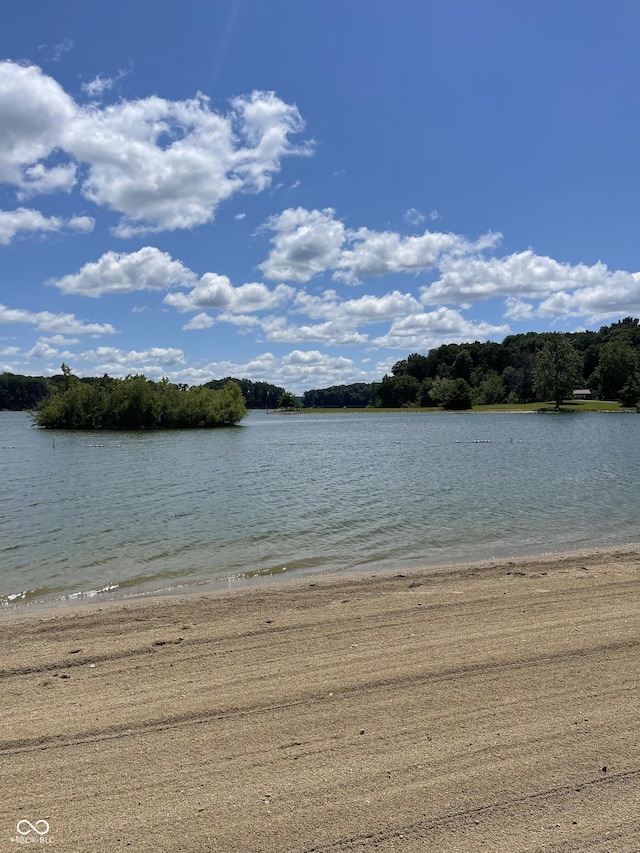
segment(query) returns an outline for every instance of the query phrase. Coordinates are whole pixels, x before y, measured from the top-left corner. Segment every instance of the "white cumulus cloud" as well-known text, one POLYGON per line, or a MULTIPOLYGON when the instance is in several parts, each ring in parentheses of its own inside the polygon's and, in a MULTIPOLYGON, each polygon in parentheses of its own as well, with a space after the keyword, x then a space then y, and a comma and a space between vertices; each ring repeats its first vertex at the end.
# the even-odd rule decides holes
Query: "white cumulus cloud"
POLYGON ((121 294, 139 290, 167 290, 176 285, 186 285, 195 279, 194 274, 179 261, 173 260, 170 255, 154 247, 146 246, 134 253, 119 253, 110 251, 101 256, 98 261, 85 264, 79 272, 48 282, 68 294, 80 294, 92 297, 98 297, 104 294, 121 294))
POLYGON ((18 198, 22 200, 35 195, 58 192, 70 192, 76 183, 76 166, 71 163, 46 168, 42 163, 38 163, 33 166, 25 168, 22 176, 21 187, 17 193, 18 198))
POLYGON ((335 211, 331 208, 309 211, 302 208, 290 209, 270 218, 262 226, 264 230, 274 231, 275 235, 271 240, 274 247, 268 258, 260 267, 267 278, 303 282, 334 267, 338 266, 342 248, 346 238, 346 229, 342 222, 335 218, 335 211))
POLYGON ((294 324, 282 317, 268 317, 259 322, 268 340, 275 343, 304 343, 315 342, 330 346, 362 344, 368 342, 368 335, 357 331, 352 325, 338 321, 328 321, 324 323, 312 324, 294 324))
POLYGON ((0 303, 0 324, 20 323, 31 324, 41 331, 50 332, 61 335, 91 334, 96 336, 106 334, 114 334, 117 330, 110 324, 90 323, 77 319, 74 314, 68 314, 64 313, 56 314, 48 311, 34 312, 22 309, 11 309, 0 303))
MULTIPOLYGON (((88 200, 122 215, 115 233, 124 238, 141 232, 191 228, 211 221, 219 204, 238 192, 260 192, 269 186, 285 155, 310 155, 311 143, 294 144, 290 138, 302 131, 304 124, 296 105, 287 104, 271 92, 256 92, 233 99, 227 112, 213 111, 209 99, 200 93, 188 100, 172 101, 154 96, 102 106, 96 104, 82 105, 75 102, 57 82, 38 68, 6 61, 0 63, 0 182, 14 184, 20 197, 57 190, 68 191, 78 179, 77 165, 82 164, 81 191, 88 200), (54 153, 67 162, 51 164, 47 159, 54 153)), ((108 78, 97 78, 87 89, 97 95, 108 88, 108 78)))
POLYGON ((425 304, 450 303, 466 303, 482 301, 498 296, 506 297, 539 298, 559 290, 597 284, 607 278, 608 272, 604 264, 598 263, 592 266, 581 264, 573 265, 559 262, 549 257, 537 255, 530 250, 498 258, 446 258, 440 263, 441 278, 430 285, 422 288, 421 295, 425 304))
POLYGON ((203 330, 211 327, 215 322, 213 318, 205 312, 202 312, 194 316, 193 318, 182 327, 185 330, 203 330))
POLYGON ((306 389, 360 381, 373 381, 380 378, 380 373, 376 370, 366 371, 359 367, 352 359, 341 356, 331 356, 316 350, 307 351, 296 349, 286 354, 278 356, 268 351, 244 362, 220 361, 212 362, 200 368, 189 367, 170 373, 173 381, 191 384, 200 384, 215 378, 230 376, 245 377, 254 381, 265 381, 283 387, 300 394, 306 389))
MULTIPOLYGON (((27 169, 44 160, 56 149, 62 147, 63 138, 75 114, 75 104, 58 83, 35 66, 27 66, 5 61, 0 63, 0 181, 18 186, 29 183, 24 173, 27 169)), ((43 181, 47 170, 43 167, 37 174, 38 180, 43 181)))
POLYGON ((67 230, 76 231, 86 233, 94 229, 94 221, 91 217, 83 216, 77 216, 66 219, 56 216, 47 217, 39 211, 34 209, 21 207, 11 211, 0 210, 0 245, 8 245, 17 236, 29 233, 61 232, 67 230))
POLYGON ((444 258, 440 264, 441 277, 430 285, 421 288, 420 297, 424 304, 472 304, 499 297, 506 299, 505 317, 520 322, 538 318, 584 317, 588 322, 596 322, 640 312, 640 272, 612 271, 601 261, 592 265, 563 263, 528 250, 501 258, 470 257, 466 258, 444 258))
POLYGON ((423 234, 408 236, 389 231, 379 232, 367 228, 349 229, 335 217, 335 210, 329 208, 321 210, 287 209, 268 219, 262 229, 276 232, 271 239, 273 247, 267 259, 259 266, 267 278, 303 282, 330 270, 334 279, 351 284, 358 283, 362 277, 399 273, 418 273, 434 267, 446 256, 465 256, 495 247, 502 235, 490 233, 473 242, 459 235, 425 230, 423 234))
POLYGON ((232 313, 242 313, 256 311, 272 310, 294 295, 294 289, 281 283, 272 289, 261 283, 252 282, 234 287, 227 276, 214 273, 205 273, 189 293, 178 292, 170 293, 164 298, 164 303, 183 311, 189 311, 204 308, 214 308, 232 313))
POLYGON ((433 311, 407 315, 395 320, 386 334, 375 339, 372 343, 377 346, 415 351, 425 352, 444 343, 456 342, 460 343, 472 340, 500 340, 510 333, 509 325, 495 325, 484 322, 475 322, 465 319, 458 311, 445 307, 441 307, 433 311))
POLYGON ((125 350, 115 347, 102 346, 94 349, 74 354, 74 361, 91 363, 90 372, 94 375, 101 375, 105 373, 114 377, 122 377, 134 374, 143 374, 150 378, 159 378, 182 368, 186 360, 182 349, 171 347, 150 347, 144 350, 125 350))

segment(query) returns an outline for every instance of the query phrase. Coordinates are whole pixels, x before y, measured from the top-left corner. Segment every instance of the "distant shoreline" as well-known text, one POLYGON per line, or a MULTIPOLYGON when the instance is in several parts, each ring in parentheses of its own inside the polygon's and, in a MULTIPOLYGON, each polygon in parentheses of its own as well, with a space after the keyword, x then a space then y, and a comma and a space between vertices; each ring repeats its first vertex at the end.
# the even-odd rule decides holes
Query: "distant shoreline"
POLYGON ((492 406, 480 406, 469 409, 453 410, 447 410, 436 407, 409 407, 387 408, 368 407, 316 408, 304 408, 288 410, 281 409, 265 410, 270 414, 294 415, 299 414, 376 414, 397 413, 408 414, 549 414, 611 413, 634 414, 639 412, 634 408, 622 408, 617 403, 601 402, 594 402, 582 404, 566 404, 558 410, 540 403, 519 405, 499 404, 492 406), (612 405, 614 408, 605 408, 612 405))

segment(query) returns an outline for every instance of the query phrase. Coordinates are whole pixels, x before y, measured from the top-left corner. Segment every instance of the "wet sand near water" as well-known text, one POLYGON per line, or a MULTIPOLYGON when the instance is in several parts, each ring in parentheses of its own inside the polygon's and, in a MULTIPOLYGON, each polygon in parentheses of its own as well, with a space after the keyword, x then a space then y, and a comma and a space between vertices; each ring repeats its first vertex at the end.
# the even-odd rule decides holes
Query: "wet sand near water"
POLYGON ((17 850, 20 842, 62 851, 218 851, 224 853, 337 853, 348 851, 468 853, 533 851, 637 853, 640 849, 640 546, 614 550, 370 576, 306 579, 234 592, 137 600, 43 612, 2 613, 0 626, 0 850, 17 850))

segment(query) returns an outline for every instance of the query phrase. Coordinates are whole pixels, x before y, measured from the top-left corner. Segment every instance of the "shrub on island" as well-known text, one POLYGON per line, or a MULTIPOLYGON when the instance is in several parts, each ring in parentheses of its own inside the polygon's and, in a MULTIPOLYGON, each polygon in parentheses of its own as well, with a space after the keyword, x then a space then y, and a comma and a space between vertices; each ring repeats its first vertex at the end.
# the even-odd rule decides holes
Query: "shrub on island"
POLYGON ((122 380, 105 376, 95 384, 83 383, 63 365, 64 381, 61 387, 54 389, 32 414, 35 425, 47 429, 97 429, 120 430, 198 428, 208 428, 234 425, 246 416, 247 411, 240 387, 231 381, 218 391, 201 386, 180 387, 164 379, 156 383, 142 375, 131 375, 122 380))

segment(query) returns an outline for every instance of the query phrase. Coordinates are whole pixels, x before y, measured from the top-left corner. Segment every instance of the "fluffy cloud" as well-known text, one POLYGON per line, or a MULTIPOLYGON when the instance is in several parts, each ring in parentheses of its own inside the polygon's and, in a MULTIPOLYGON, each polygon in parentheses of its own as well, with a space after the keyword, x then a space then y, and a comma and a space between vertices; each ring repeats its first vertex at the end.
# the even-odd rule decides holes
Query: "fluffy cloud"
POLYGON ((590 267, 583 264, 573 265, 561 263, 551 258, 537 255, 529 250, 500 258, 446 258, 440 263, 441 278, 420 291, 424 304, 451 303, 468 303, 482 301, 498 296, 528 298, 540 298, 555 291, 595 285, 604 281, 610 275, 605 265, 598 263, 590 267))
POLYGON ((204 308, 215 308, 232 313, 240 313, 275 309, 284 301, 292 297, 294 293, 293 289, 284 284, 278 285, 272 290, 262 283, 249 283, 234 287, 227 276, 207 272, 189 293, 169 293, 163 301, 182 312, 204 308))
POLYGON ((335 290, 327 290, 319 297, 302 292, 296 296, 295 305, 296 309, 314 319, 337 319, 357 323, 373 323, 387 321, 399 316, 422 310, 422 304, 410 294, 395 291, 379 296, 368 294, 356 299, 344 300, 339 297, 335 290))
POLYGON ((76 166, 72 164, 67 164, 46 168, 41 162, 35 165, 24 169, 21 187, 17 194, 18 198, 22 200, 31 196, 62 191, 70 192, 76 182, 76 166))
MULTIPOLYGON (((311 144, 294 145, 290 138, 304 128, 297 108, 282 101, 273 92, 254 92, 249 96, 233 98, 228 113, 213 112, 208 99, 200 94, 187 101, 171 101, 154 96, 100 107, 78 105, 57 82, 37 68, 3 61, 0 66, 0 182, 14 184, 20 196, 71 188, 78 178, 76 163, 86 164, 80 188, 85 197, 122 215, 115 233, 126 237, 140 232, 191 228, 211 221, 220 202, 239 192, 260 192, 269 186, 285 155, 311 153, 311 144), (67 163, 47 164, 47 160, 54 151, 58 159, 66 155, 67 163)), ((103 92, 108 88, 106 78, 97 78, 88 89, 103 92)))
POLYGON ((215 321, 205 311, 196 315, 182 327, 185 330, 201 330, 209 328, 213 325, 215 321))
POLYGON ((346 230, 342 222, 335 218, 335 211, 331 208, 309 211, 302 208, 284 210, 281 214, 267 219, 262 229, 276 231, 275 236, 271 240, 274 247, 268 258, 260 267, 267 278, 301 282, 305 282, 313 277, 339 265, 342 248, 346 239, 346 230))
POLYGON ((201 311, 184 327, 188 329, 208 328, 214 322, 202 309, 216 309, 225 313, 226 317, 254 312, 275 310, 284 302, 293 298, 295 290, 288 285, 280 284, 272 288, 256 281, 233 287, 228 277, 210 272, 197 279, 196 274, 179 261, 154 247, 146 246, 136 252, 126 253, 107 252, 95 262, 86 263, 78 272, 48 282, 67 294, 79 294, 92 297, 99 297, 105 294, 126 294, 135 291, 168 291, 175 287, 193 287, 188 291, 173 291, 165 296, 164 303, 182 312, 201 311))
POLYGON ((468 321, 457 311, 444 307, 432 312, 425 312, 422 304, 411 294, 395 291, 379 296, 368 294, 357 299, 342 300, 334 290, 327 290, 319 297, 302 292, 297 295, 293 305, 293 311, 324 322, 305 324, 295 324, 281 317, 267 317, 259 321, 268 341, 281 343, 320 342, 328 346, 361 344, 370 342, 372 346, 417 349, 429 348, 451 340, 459 341, 495 338, 509 334, 509 326, 468 321), (391 323, 387 333, 371 340, 369 334, 359 331, 360 326, 391 323))
MULTIPOLYGON (((29 358, 36 359, 44 359, 59 358, 61 355, 59 350, 48 343, 44 340, 40 339, 33 348, 29 350, 26 354, 29 358)), ((68 357, 71 353, 65 353, 62 357, 68 357)))
POLYGON ((117 330, 110 324, 87 323, 76 318, 74 314, 56 314, 46 311, 36 312, 20 309, 10 309, 0 303, 0 324, 21 323, 34 325, 38 330, 61 335, 89 334, 93 335, 114 334, 117 330))
POLYGON ((70 338, 63 335, 54 335, 52 336, 43 337, 39 339, 51 345, 58 346, 69 346, 73 345, 78 344, 80 339, 76 338, 70 338))
MULTIPOLYGON (((57 148, 62 148, 63 138, 75 115, 75 104, 59 84, 35 66, 25 66, 6 61, 0 63, 0 181, 20 186, 29 183, 23 171, 45 159, 57 148)), ((47 170, 43 166, 38 175, 42 181, 47 170)))
POLYGON ((122 294, 140 290, 167 290, 176 285, 187 285, 195 279, 195 275, 179 261, 173 260, 169 254, 161 251, 154 247, 147 246, 133 253, 117 253, 113 251, 106 252, 97 262, 86 263, 78 273, 48 282, 68 294, 80 294, 92 297, 98 297, 104 294, 122 294))
POLYGON ((85 233, 93 231, 95 225, 95 221, 92 217, 86 216, 73 216, 67 222, 67 226, 71 229, 85 233))
POLYGON ((515 297, 507 297, 506 303, 505 318, 513 320, 517 322, 529 321, 534 315, 534 306, 530 303, 526 302, 515 297))
POLYGON ((334 272, 334 277, 353 284, 363 276, 375 276, 393 273, 417 273, 433 267, 446 255, 466 255, 494 247, 502 236, 498 234, 488 234, 473 243, 456 234, 425 231, 423 235, 406 237, 394 232, 375 232, 365 227, 351 233, 350 242, 351 248, 343 251, 339 269, 334 272))
POLYGON ((169 347, 152 347, 142 351, 132 350, 127 351, 114 347, 98 347, 93 350, 74 355, 77 361, 91 362, 91 372, 95 375, 101 375, 106 373, 114 377, 123 377, 127 375, 141 373, 151 378, 158 378, 166 375, 171 369, 175 369, 185 363, 185 357, 182 349, 169 347))
POLYGON ((260 324, 268 340, 275 343, 285 343, 320 342, 328 346, 362 344, 368 342, 368 336, 359 332, 348 324, 338 321, 328 321, 324 323, 295 325, 280 317, 268 317, 262 320, 260 324))
POLYGON ((360 381, 373 381, 380 378, 380 373, 376 370, 368 372, 360 368, 350 358, 330 356, 316 350, 304 351, 297 349, 278 357, 269 351, 248 361, 241 363, 227 361, 213 362, 199 369, 189 368, 172 374, 173 380, 194 384, 204 383, 212 379, 227 376, 245 377, 255 381, 266 381, 286 388, 300 394, 306 389, 360 381))
POLYGON ((560 291, 549 296, 539 304, 536 312, 538 316, 547 318, 576 317, 585 317, 590 322, 604 321, 618 318, 622 315, 631 315, 638 316, 640 312, 640 273, 632 273, 621 271, 608 272, 602 280, 591 285, 576 289, 572 292, 560 291))
POLYGON ((511 332, 508 325, 497 326, 485 322, 475 323, 466 319, 457 311, 445 307, 441 307, 434 311, 408 315, 395 320, 386 334, 375 339, 372 343, 377 346, 425 352, 443 343, 458 342, 473 340, 501 339, 511 332))
POLYGON ((473 243, 460 235, 427 231, 417 236, 405 236, 395 232, 377 232, 367 228, 347 229, 336 217, 333 208, 309 211, 302 208, 286 210, 266 221, 262 228, 276 232, 271 239, 273 247, 267 260, 259 266, 267 278, 303 282, 332 269, 333 278, 352 284, 358 283, 363 276, 377 276, 396 273, 417 273, 434 267, 446 256, 468 255, 496 246, 502 235, 489 233, 473 243))
POLYGON ((562 263, 529 250, 500 258, 444 258, 440 264, 441 277, 419 291, 423 304, 472 304, 498 297, 506 298, 505 317, 520 322, 535 318, 583 317, 589 322, 597 322, 640 311, 640 272, 611 271, 601 261, 593 265, 562 263))
POLYGON ((0 245, 7 245, 18 235, 26 233, 49 232, 59 232, 67 229, 84 232, 92 230, 95 221, 89 217, 73 217, 67 220, 61 217, 46 217, 39 211, 27 208, 18 208, 12 211, 6 211, 0 210, 0 245))

